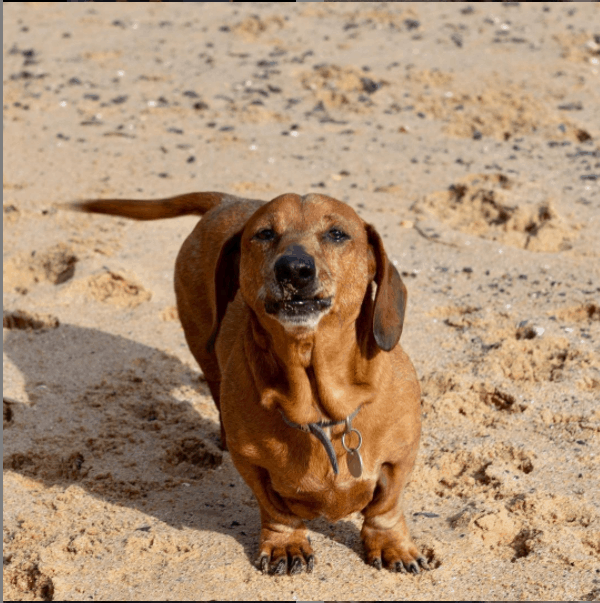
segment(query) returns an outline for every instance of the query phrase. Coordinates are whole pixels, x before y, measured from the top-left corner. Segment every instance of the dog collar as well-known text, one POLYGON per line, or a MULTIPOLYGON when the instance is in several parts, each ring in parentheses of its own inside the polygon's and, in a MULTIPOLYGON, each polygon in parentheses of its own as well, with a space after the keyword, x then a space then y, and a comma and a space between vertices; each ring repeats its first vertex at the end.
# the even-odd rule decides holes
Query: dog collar
POLYGON ((351 426, 352 421, 360 410, 362 404, 350 415, 346 419, 338 421, 320 421, 303 425, 292 422, 285 415, 282 409, 280 409, 284 422, 290 426, 305 432, 310 432, 321 442, 328 456, 335 474, 339 473, 338 461, 331 441, 323 428, 326 428, 342 424, 346 424, 347 428, 342 437, 343 438, 352 431, 356 432, 359 437, 359 445, 354 449, 349 449, 343 440, 344 448, 348 451, 354 461, 352 464, 357 468, 355 470, 351 465, 351 472, 355 477, 359 477, 362 473, 362 460, 358 451, 362 443, 362 437, 359 431, 351 426))

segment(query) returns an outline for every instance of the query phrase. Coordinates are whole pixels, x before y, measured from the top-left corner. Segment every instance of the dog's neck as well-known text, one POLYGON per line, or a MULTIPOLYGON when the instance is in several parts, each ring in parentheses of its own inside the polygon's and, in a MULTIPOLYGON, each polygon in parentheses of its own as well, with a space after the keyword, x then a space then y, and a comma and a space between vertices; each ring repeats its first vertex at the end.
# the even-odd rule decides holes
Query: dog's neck
POLYGON ((352 321, 342 328, 337 323, 331 333, 325 323, 312 333, 293 335, 281 328, 264 329, 255 316, 251 325, 251 337, 246 337, 247 353, 256 356, 256 352, 251 349, 254 344, 260 346, 262 355, 269 358, 268 365, 263 365, 254 377, 264 383, 262 403, 271 408, 281 407, 289 420, 301 424, 317 422, 323 420, 343 420, 354 412, 360 405, 369 403, 373 398, 376 390, 386 378, 386 364, 381 353, 367 361, 357 337, 355 325, 352 321))

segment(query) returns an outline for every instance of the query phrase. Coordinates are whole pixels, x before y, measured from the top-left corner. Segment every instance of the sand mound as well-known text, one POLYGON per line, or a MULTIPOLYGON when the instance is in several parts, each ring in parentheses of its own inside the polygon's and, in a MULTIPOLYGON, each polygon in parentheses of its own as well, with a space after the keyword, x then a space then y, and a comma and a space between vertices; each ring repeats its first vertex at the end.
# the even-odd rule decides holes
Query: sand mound
POLYGON ((62 284, 73 278, 78 257, 74 254, 73 247, 62 242, 46 249, 16 256, 5 263, 3 277, 4 286, 10 288, 17 287, 20 292, 26 292, 29 287, 41 282, 49 282, 56 285, 62 284))
POLYGON ((321 103, 326 109, 339 108, 350 110, 356 112, 364 112, 371 104, 368 96, 376 92, 381 86, 388 85, 385 81, 374 77, 372 73, 352 67, 342 67, 331 64, 315 66, 312 72, 306 72, 301 77, 301 83, 304 88, 312 91, 315 99, 321 103))
MULTIPOLYGON (((583 142, 591 139, 592 135, 583 122, 567 118, 561 106, 548 102, 547 94, 524 92, 523 87, 508 81, 495 81, 485 80, 485 86, 437 69, 423 70, 413 70, 409 64, 402 79, 402 90, 405 96, 409 95, 413 103, 409 105, 400 97, 395 105, 396 111, 411 109, 421 114, 423 118, 433 118, 444 122, 443 131, 452 136, 471 138, 478 140, 485 136, 508 142, 520 136, 535 134, 553 140, 567 140, 575 142, 583 142)), ((397 83, 390 79, 393 90, 397 93, 397 83)))
MULTIPOLYGON (((520 391, 539 383, 564 381, 578 376, 583 379, 577 384, 586 390, 595 386, 600 368, 600 361, 593 353, 583 350, 565 336, 574 330, 569 326, 574 319, 589 321, 595 320, 596 307, 593 303, 587 305, 549 311, 549 321, 536 321, 522 320, 515 323, 505 315, 491 315, 482 308, 470 306, 442 307, 431 312, 431 316, 443 319, 443 323, 461 337, 468 338, 473 345, 473 377, 481 377, 520 386, 520 391)), ((442 378, 435 374, 425 380, 423 387, 424 396, 440 394, 465 389, 465 376, 449 375, 442 378)), ((471 380, 468 385, 481 395, 483 401, 512 412, 519 408, 513 395, 499 392, 495 387, 480 385, 473 387, 471 380)), ((579 331, 584 337, 589 331, 583 325, 579 331)))
POLYGON ((21 556, 21 558, 14 558, 11 554, 4 559, 3 568, 3 574, 4 584, 8 587, 3 596, 11 600, 26 600, 52 601, 54 597, 54 585, 51 578, 39 570, 39 561, 36 556, 21 556))
MULTIPOLYGON (((251 15, 235 25, 231 30, 240 35, 245 39, 249 41, 257 41, 267 34, 271 34, 277 32, 285 27, 285 21, 283 17, 276 16, 264 17, 257 15, 251 15)), ((227 25, 220 29, 225 32, 230 30, 227 25)))
POLYGON ((572 307, 566 308, 556 311, 556 316, 561 319, 577 322, 583 322, 600 321, 600 305, 596 303, 591 302, 583 304, 580 304, 572 307))
POLYGON ((47 328, 56 328, 60 325, 58 318, 48 314, 31 313, 20 310, 14 311, 3 311, 3 328, 9 329, 36 330, 47 328))
POLYGON ((135 308, 142 303, 151 299, 151 292, 147 291, 135 278, 120 272, 107 271, 92 277, 87 282, 89 294, 95 299, 101 302, 109 303, 119 307, 135 308))
POLYGON ((419 214, 428 213, 436 217, 451 227, 466 233, 532 251, 543 252, 555 252, 571 249, 571 241, 576 237, 576 228, 567 224, 554 208, 550 201, 533 204, 526 202, 518 184, 502 174, 471 174, 450 185, 447 190, 434 192, 417 201, 411 208, 419 214))

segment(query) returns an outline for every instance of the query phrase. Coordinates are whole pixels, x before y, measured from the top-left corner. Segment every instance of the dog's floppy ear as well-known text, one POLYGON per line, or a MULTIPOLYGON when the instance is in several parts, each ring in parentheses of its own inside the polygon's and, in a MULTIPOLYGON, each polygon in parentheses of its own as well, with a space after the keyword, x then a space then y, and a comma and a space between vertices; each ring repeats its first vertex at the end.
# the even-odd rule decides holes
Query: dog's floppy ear
POLYGON ((231 237, 223 244, 216 266, 214 276, 214 293, 215 297, 214 301, 215 315, 211 334, 206 347, 209 353, 213 352, 217 336, 228 305, 234 299, 239 287, 240 254, 242 230, 231 237))
POLYGON ((372 324, 373 334, 378 347, 385 351, 390 351, 398 344, 402 331, 407 300, 407 290, 398 272, 385 253, 382 240, 380 236, 372 225, 365 224, 369 243, 375 259, 376 267, 375 280, 377 288, 373 309, 372 324))

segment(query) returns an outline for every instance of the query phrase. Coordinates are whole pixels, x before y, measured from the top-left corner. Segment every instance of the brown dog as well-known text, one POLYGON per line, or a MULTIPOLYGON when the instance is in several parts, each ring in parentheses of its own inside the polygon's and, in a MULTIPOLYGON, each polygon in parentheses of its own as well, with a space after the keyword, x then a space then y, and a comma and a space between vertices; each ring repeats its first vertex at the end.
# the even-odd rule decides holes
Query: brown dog
POLYGON ((407 294, 399 274, 386 256, 380 235, 347 205, 325 195, 284 194, 267 203, 207 191, 155 201, 94 200, 74 205, 77 210, 148 220, 191 214, 206 214, 185 241, 176 260, 175 283, 178 310, 188 344, 201 367, 220 412, 222 444, 226 441, 234 464, 259 501, 262 524, 258 568, 276 573, 311 571, 315 558, 302 520, 323 515, 333 522, 359 510, 365 518, 361 533, 368 563, 376 567, 417 573, 428 565, 410 539, 401 504, 401 494, 414 464, 420 436, 420 389, 413 365, 398 343, 402 331, 407 294))

